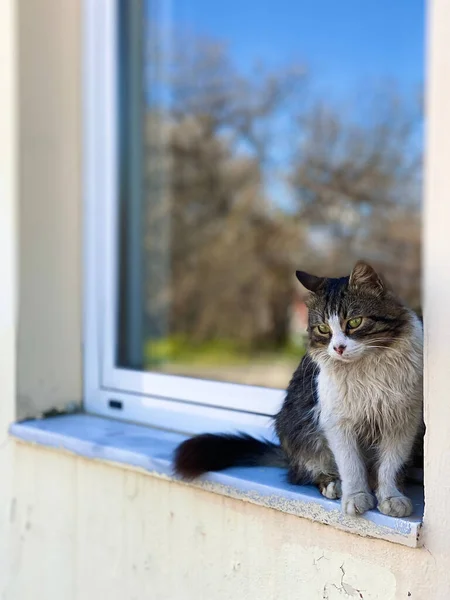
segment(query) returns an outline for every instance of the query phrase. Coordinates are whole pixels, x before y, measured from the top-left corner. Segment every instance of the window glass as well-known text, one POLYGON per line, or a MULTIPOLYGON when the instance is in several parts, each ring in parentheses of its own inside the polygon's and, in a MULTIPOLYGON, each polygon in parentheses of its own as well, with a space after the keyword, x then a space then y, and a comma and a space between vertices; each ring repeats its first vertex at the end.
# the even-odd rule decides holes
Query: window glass
POLYGON ((346 275, 356 259, 365 258, 382 270, 412 307, 420 311, 420 235, 422 174, 423 2, 379 0, 375 2, 272 0, 185 0, 131 2, 119 0, 119 232, 120 245, 116 365, 161 373, 284 388, 305 349, 306 311, 304 293, 295 279, 296 268, 329 276, 346 275))

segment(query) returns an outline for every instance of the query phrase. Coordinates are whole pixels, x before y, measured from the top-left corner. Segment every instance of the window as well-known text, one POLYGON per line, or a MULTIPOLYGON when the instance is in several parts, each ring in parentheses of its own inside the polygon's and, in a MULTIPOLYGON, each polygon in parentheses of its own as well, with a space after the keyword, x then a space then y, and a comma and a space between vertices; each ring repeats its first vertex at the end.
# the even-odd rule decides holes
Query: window
POLYGON ((356 258, 365 257, 394 277, 399 290, 415 308, 420 309, 420 225, 422 121, 422 7, 392 6, 324 3, 325 7, 306 7, 292 0, 265 3, 219 2, 100 0, 86 3, 86 154, 85 174, 86 186, 86 406, 93 412, 189 432, 238 428, 271 436, 271 418, 284 398, 284 389, 305 348, 305 302, 292 277, 296 268, 332 273, 346 273, 356 258), (377 42, 381 31, 384 41, 382 49, 377 42))

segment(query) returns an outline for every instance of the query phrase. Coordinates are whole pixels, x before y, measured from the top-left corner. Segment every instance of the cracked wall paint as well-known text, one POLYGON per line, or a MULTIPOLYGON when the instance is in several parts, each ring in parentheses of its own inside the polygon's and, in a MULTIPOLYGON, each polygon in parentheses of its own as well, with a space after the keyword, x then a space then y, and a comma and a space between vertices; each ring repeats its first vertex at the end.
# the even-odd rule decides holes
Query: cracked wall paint
POLYGON ((117 466, 88 460, 56 451, 18 443, 15 447, 12 519, 9 523, 8 586, 0 588, 4 600, 20 600, 34 597, 36 589, 48 600, 97 600, 105 594, 106 580, 108 600, 407 600, 434 600, 436 561, 425 548, 414 549, 380 540, 364 538, 271 509, 117 466))
POLYGON ((299 589, 302 593, 304 598, 318 598, 330 600, 346 598, 361 600, 396 600, 396 581, 394 575, 388 569, 376 566, 369 562, 359 560, 349 554, 338 552, 326 551, 319 547, 308 547, 300 549, 298 545, 287 544, 282 547, 286 558, 301 555, 301 559, 298 563, 299 589))

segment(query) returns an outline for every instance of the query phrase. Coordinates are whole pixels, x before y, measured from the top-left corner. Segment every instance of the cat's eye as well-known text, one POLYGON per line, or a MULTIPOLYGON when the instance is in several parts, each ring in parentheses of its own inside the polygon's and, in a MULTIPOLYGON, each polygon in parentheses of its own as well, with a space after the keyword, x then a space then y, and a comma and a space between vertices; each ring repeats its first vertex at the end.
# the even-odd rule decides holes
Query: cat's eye
POLYGON ((319 326, 318 324, 318 329, 320 333, 325 334, 331 333, 330 332, 330 328, 328 325, 324 324, 320 324, 319 326))
POLYGON ((354 318, 349 320, 347 324, 348 328, 351 329, 355 329, 359 327, 361 325, 362 321, 362 317, 357 317, 359 318, 354 318))

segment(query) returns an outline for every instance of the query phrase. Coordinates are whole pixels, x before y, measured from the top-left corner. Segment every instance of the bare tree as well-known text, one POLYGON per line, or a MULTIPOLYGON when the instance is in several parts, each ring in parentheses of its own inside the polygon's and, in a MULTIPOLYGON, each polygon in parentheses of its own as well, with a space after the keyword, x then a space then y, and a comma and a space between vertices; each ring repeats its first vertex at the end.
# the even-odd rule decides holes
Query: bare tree
POLYGON ((153 264, 157 258, 167 274, 158 289, 149 290, 149 312, 156 319, 165 311, 154 311, 154 305, 165 306, 169 332, 184 335, 194 342, 215 339, 231 339, 247 347, 285 345, 289 334, 289 310, 293 299, 295 267, 309 268, 327 274, 346 273, 356 258, 368 258, 394 280, 400 293, 417 307, 420 302, 420 184, 421 158, 417 141, 421 125, 421 113, 410 109, 388 88, 378 98, 368 118, 347 118, 343 112, 308 100, 308 78, 304 68, 294 65, 272 72, 259 67, 245 76, 234 68, 224 45, 200 38, 177 54, 169 78, 170 96, 165 112, 152 106, 147 115, 148 181, 164 181, 157 203, 149 193, 147 248, 153 264), (273 182, 283 178, 288 202, 281 202, 273 182), (163 160, 154 159, 163 146, 163 160))
POLYGON ((294 188, 298 215, 311 233, 307 258, 313 269, 346 273, 357 258, 364 258, 371 261, 393 281, 399 293, 415 306, 420 305, 420 209, 421 187, 421 153, 418 141, 422 122, 420 111, 403 103, 388 89, 371 118, 361 123, 346 118, 343 114, 320 105, 313 108, 311 113, 303 115, 299 122, 299 147, 291 181, 294 188))

